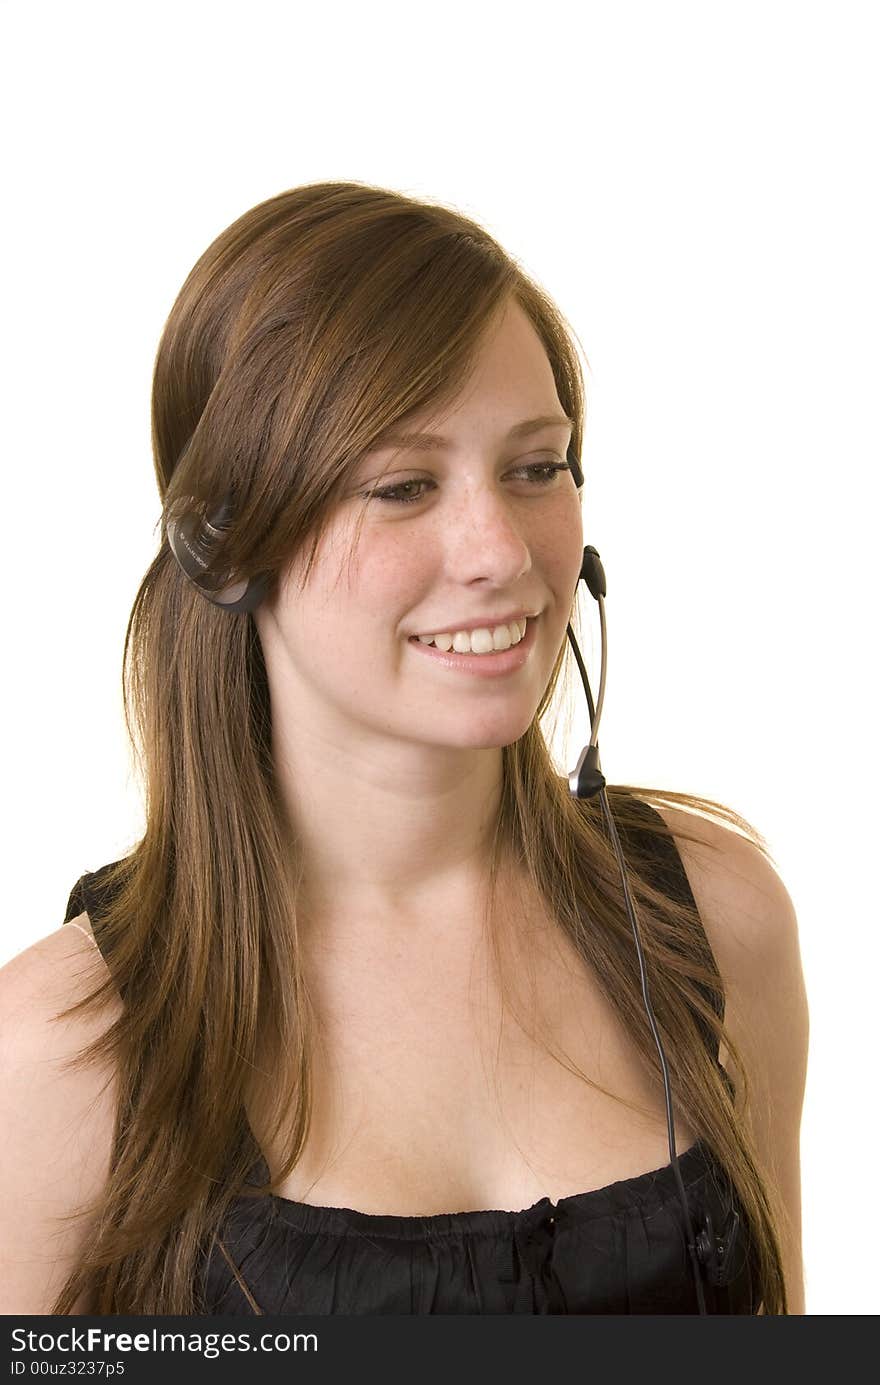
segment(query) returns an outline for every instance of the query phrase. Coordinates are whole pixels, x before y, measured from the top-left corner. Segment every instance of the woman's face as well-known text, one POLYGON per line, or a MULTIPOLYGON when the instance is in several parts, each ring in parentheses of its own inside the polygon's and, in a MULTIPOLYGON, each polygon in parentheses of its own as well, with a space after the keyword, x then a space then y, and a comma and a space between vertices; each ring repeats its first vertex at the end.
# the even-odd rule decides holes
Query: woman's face
MULTIPOLYGON (((571 434, 540 339, 518 305, 510 305, 485 344, 462 401, 442 419, 443 444, 427 450, 387 445, 365 455, 320 545, 308 582, 300 591, 305 554, 292 563, 274 598, 255 613, 269 677, 275 723, 280 714, 291 734, 304 727, 342 750, 386 742, 449 748, 500 747, 518 739, 533 720, 564 636, 582 560, 583 540, 580 502, 570 470, 551 470, 564 464, 571 434), (476 626, 489 631, 493 650, 506 644, 511 619, 529 617, 522 647, 492 654, 456 652, 469 647, 458 633, 476 626), (561 420, 519 437, 510 431, 525 421, 548 414, 561 420), (458 636, 447 653, 416 638, 436 635, 458 636), (354 552, 356 525, 367 505, 354 552), (380 475, 395 452, 392 470, 380 475)), ((432 427, 429 417, 407 418, 407 434, 432 427)))

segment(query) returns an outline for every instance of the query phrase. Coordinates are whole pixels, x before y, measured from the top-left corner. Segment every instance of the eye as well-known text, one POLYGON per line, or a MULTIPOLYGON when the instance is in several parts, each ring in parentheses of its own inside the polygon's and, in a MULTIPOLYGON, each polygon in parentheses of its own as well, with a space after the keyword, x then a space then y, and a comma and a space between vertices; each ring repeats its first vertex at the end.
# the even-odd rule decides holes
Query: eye
MULTIPOLYGON (((391 504, 402 505, 414 503, 423 498, 423 492, 417 488, 433 486, 433 482, 422 479, 411 479, 394 485, 365 491, 361 493, 364 498, 375 499, 391 504)), ((529 485, 536 488, 547 488, 552 485, 558 473, 571 470, 569 464, 556 461, 529 463, 513 471, 527 474, 529 485)))

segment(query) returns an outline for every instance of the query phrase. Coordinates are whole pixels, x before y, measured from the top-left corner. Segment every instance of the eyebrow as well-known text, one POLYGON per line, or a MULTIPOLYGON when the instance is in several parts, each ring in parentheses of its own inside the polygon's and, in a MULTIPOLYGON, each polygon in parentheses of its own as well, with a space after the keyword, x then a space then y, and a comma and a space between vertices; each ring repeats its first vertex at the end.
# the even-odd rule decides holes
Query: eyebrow
MULTIPOLYGON (((387 446, 398 446, 427 451, 435 451, 452 445, 450 440, 438 434, 423 431, 411 432, 392 430, 384 431, 374 442, 367 452, 377 451, 387 446)), ((523 437, 552 426, 574 428, 574 421, 567 416, 558 413, 539 416, 516 424, 509 431, 507 435, 508 439, 523 437)))

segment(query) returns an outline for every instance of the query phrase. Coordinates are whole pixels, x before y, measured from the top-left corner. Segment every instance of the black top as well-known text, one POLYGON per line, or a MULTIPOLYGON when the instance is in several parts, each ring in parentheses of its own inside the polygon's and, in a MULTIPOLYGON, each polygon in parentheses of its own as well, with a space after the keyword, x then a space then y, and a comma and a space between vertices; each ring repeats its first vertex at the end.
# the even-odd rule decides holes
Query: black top
MULTIPOLYGON (((469 1210, 424 1216, 381 1215, 301 1203, 278 1195, 236 1199, 211 1251, 199 1290, 199 1312, 206 1314, 607 1314, 685 1314, 699 1311, 674 1171, 670 1165, 553 1202, 546 1196, 524 1210, 469 1210), (228 1262, 234 1261, 244 1288, 228 1262)), ((731 1206, 723 1170, 700 1139, 677 1156, 690 1208, 699 1225, 706 1209, 719 1230, 731 1206)), ((759 1308, 753 1267, 744 1251, 743 1210, 735 1203, 741 1219, 737 1250, 725 1285, 703 1284, 708 1313, 755 1314, 759 1308)), ((651 832, 652 821, 664 824, 654 810, 643 804, 652 850, 652 878, 666 890, 695 903, 675 843, 651 832)), ((109 865, 81 877, 71 892, 64 923, 87 911, 98 943, 102 877, 109 865)), ((261 1156, 250 1174, 249 1183, 269 1181, 269 1169, 261 1156)))

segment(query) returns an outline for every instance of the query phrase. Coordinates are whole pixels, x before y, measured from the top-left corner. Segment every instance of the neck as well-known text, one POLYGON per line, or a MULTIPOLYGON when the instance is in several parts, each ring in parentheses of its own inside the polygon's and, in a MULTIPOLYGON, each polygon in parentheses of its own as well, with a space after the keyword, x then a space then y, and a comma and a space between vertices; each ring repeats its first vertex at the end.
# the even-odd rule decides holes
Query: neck
POLYGON ((469 899, 472 909, 488 878, 491 844, 500 803, 502 762, 501 750, 415 746, 346 746, 345 750, 298 725, 294 736, 273 728, 273 756, 281 797, 302 856, 301 903, 307 915, 321 919, 350 918, 382 920, 390 927, 458 909, 469 899))

